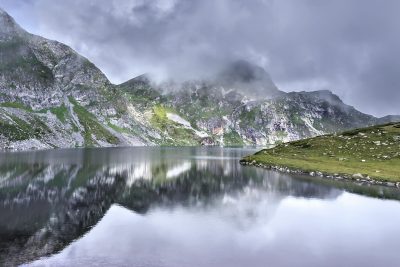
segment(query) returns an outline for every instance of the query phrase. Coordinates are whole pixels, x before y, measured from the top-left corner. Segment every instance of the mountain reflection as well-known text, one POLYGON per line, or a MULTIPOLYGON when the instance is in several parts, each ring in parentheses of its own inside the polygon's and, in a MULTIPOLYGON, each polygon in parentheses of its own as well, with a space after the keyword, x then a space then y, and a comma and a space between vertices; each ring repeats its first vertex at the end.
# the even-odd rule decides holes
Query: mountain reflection
MULTIPOLYGON (((299 177, 294 180, 291 176, 249 167, 243 167, 238 164, 239 158, 253 151, 241 149, 202 148, 112 148, 108 149, 83 149, 44 151, 24 153, 8 153, 0 155, 0 264, 13 266, 58 252, 91 229, 104 215, 114 203, 138 213, 145 213, 153 207, 181 205, 186 206, 200 206, 215 205, 216 198, 225 203, 234 203, 237 195, 258 194, 269 197, 271 212, 279 201, 289 196, 312 198, 335 198, 343 192, 340 188, 352 191, 361 190, 353 185, 339 184, 323 180, 315 182, 299 177)), ((384 195, 385 191, 380 188, 370 188, 367 193, 384 195)))

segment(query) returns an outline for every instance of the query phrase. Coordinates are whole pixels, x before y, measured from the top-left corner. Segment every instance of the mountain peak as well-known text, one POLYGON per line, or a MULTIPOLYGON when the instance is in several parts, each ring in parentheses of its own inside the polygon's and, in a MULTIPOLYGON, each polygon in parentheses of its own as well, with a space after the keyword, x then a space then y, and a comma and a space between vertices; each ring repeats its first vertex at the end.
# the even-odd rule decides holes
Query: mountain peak
POLYGON ((0 8, 0 40, 24 32, 24 31, 16 22, 7 12, 0 8))
POLYGON ((246 83, 263 80, 271 80, 268 73, 262 68, 256 65, 244 60, 238 60, 231 63, 221 72, 220 76, 223 80, 231 82, 241 82, 246 83))
POLYGON ((251 63, 245 60, 238 60, 230 63, 226 67, 216 78, 217 83, 221 84, 221 85, 234 88, 247 94, 259 97, 269 97, 278 95, 282 93, 276 86, 269 75, 266 70, 259 66, 251 63))
POLYGON ((7 12, 3 9, 0 7, 0 17, 5 16, 9 16, 7 12))

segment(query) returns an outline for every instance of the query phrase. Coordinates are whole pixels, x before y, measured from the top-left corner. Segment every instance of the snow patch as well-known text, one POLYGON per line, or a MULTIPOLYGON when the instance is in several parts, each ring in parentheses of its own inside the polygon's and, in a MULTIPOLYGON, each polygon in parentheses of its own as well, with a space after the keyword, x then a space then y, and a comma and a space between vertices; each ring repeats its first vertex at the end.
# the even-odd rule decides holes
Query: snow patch
POLYGON ((191 128, 192 128, 190 122, 189 122, 178 115, 176 114, 170 113, 168 113, 166 114, 168 119, 173 121, 186 127, 191 128))
POLYGON ((193 128, 189 122, 183 118, 176 114, 172 113, 167 113, 166 115, 168 119, 185 127, 186 128, 194 131, 196 135, 197 135, 202 138, 207 137, 208 137, 208 135, 207 133, 203 131, 199 131, 193 128))

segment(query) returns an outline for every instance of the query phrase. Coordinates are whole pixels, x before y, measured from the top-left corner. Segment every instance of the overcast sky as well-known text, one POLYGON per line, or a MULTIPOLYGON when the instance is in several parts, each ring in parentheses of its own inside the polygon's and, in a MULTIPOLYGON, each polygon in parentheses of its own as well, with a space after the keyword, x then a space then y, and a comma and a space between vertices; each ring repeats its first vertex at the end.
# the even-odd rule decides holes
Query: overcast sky
POLYGON ((400 114, 400 5, 400 1, 395 0, 208 0, 0 0, 0 6, 12 15, 20 25, 31 32, 66 43, 95 63, 115 84, 146 72, 154 73, 160 79, 168 77, 183 79, 211 74, 232 60, 245 59, 262 66, 269 72, 279 88, 285 91, 328 89, 336 93, 346 102, 365 112, 377 115, 400 114))

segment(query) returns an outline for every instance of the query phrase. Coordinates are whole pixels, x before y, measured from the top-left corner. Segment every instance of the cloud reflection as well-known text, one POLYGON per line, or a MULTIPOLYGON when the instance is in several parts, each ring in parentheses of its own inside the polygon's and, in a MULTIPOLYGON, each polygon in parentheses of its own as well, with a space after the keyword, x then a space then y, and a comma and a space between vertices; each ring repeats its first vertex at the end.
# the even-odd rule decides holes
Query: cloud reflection
POLYGON ((217 200, 211 207, 201 209, 193 207, 177 207, 170 209, 156 208, 144 216, 137 214, 117 205, 112 206, 97 226, 84 237, 72 244, 59 254, 49 258, 38 261, 28 266, 56 265, 61 266, 83 266, 82 262, 103 266, 119 265, 144 266, 263 266, 267 264, 273 266, 379 266, 383 262, 388 266, 397 266, 400 256, 397 252, 400 242, 396 235, 400 219, 400 203, 393 201, 381 201, 346 193, 333 200, 310 199, 287 197, 280 201, 276 201, 260 191, 248 190, 227 202, 222 199, 217 200))

